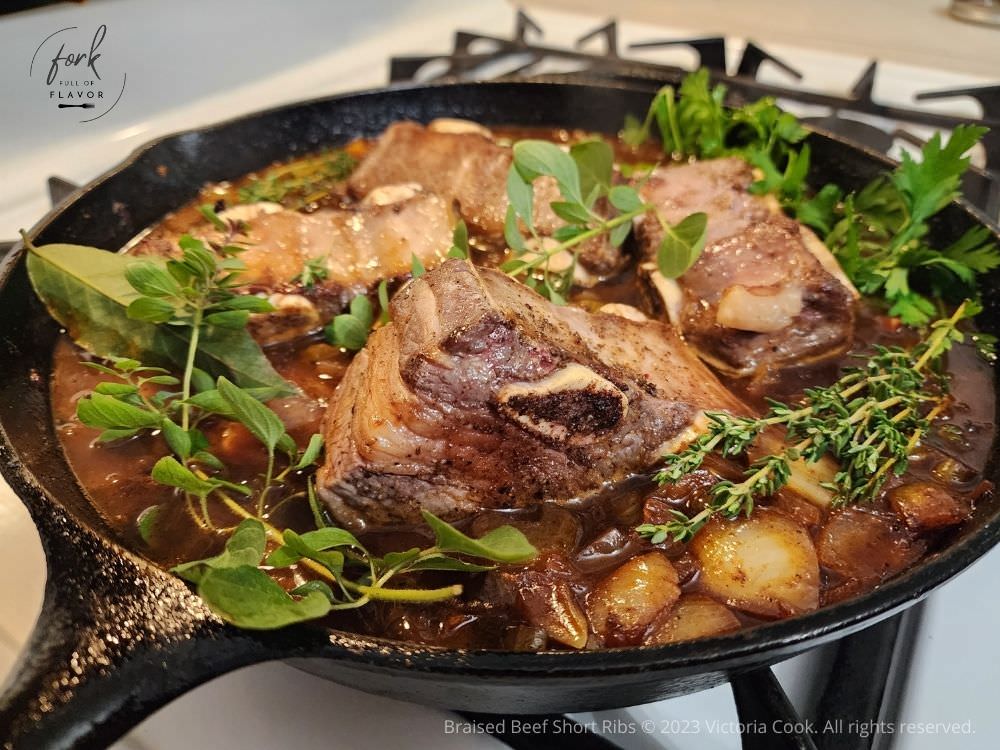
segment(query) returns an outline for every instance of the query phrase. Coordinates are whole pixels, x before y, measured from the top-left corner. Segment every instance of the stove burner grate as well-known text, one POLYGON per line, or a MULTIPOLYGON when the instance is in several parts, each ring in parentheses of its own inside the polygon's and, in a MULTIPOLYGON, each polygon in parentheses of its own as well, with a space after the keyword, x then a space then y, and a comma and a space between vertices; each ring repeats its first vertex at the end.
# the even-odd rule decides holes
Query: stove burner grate
MULTIPOLYGON (((984 168, 970 167, 963 187, 968 200, 994 219, 1000 216, 1000 85, 919 92, 914 99, 924 101, 963 97, 977 100, 984 115, 979 119, 954 116, 915 107, 904 107, 878 102, 873 95, 879 62, 871 61, 846 95, 835 95, 791 85, 779 85, 759 80, 761 67, 772 66, 796 82, 803 78, 800 72, 753 41, 747 41, 733 75, 726 72, 727 42, 723 36, 707 36, 687 39, 657 39, 632 43, 627 50, 684 47, 695 53, 696 67, 708 67, 714 81, 726 84, 732 103, 737 104, 767 96, 828 109, 828 114, 803 120, 885 153, 898 138, 911 143, 922 143, 918 137, 896 127, 888 131, 854 118, 850 114, 889 119, 908 124, 949 130, 962 123, 980 124, 991 129, 981 141, 985 154, 984 168)), ((389 68, 390 82, 509 77, 621 82, 654 87, 679 83, 687 71, 676 66, 622 57, 617 22, 612 20, 580 37, 572 49, 542 44, 543 29, 520 9, 516 14, 514 32, 510 39, 487 34, 460 30, 455 33, 452 51, 444 54, 392 57, 389 68), (546 73, 545 68, 555 65, 572 72, 546 73), (599 42, 602 50, 587 51, 599 42)))

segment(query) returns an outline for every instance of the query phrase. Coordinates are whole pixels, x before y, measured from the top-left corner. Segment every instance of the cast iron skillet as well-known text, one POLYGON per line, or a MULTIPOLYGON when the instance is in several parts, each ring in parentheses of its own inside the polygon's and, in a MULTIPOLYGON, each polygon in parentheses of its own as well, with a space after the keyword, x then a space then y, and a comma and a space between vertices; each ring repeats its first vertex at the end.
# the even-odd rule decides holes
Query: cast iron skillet
MULTIPOLYGON (((105 747, 154 710, 202 682, 250 663, 281 659, 310 672, 377 694, 449 708, 488 712, 584 711, 637 704, 699 690, 859 629, 912 604, 990 549, 1000 536, 998 503, 983 503, 972 523, 948 549, 870 594, 803 616, 723 637, 659 647, 582 652, 514 653, 440 650, 305 626, 267 633, 242 632, 221 622, 178 580, 120 545, 87 501, 62 455, 51 422, 48 383, 51 353, 59 329, 32 294, 24 269, 23 248, 16 246, 0 268, 0 469, 33 515, 48 561, 48 576, 42 612, 19 668, 0 702, 0 743, 5 747, 105 747)), ((392 89, 330 98, 265 112, 159 140, 69 198, 29 233, 35 243, 69 242, 115 249, 171 210, 193 198, 202 183, 236 177, 274 161, 379 132, 394 120, 460 116, 485 123, 576 127, 615 133, 627 112, 643 114, 650 98, 646 91, 624 87, 506 81, 392 89)), ((883 158, 826 135, 814 134, 812 183, 857 187, 892 165, 883 158)), ((984 219, 966 205, 950 205, 935 228, 941 239, 953 238, 984 219)), ((986 329, 997 323, 997 278, 986 283, 986 329)), ((993 461, 986 476, 998 480, 993 461)))

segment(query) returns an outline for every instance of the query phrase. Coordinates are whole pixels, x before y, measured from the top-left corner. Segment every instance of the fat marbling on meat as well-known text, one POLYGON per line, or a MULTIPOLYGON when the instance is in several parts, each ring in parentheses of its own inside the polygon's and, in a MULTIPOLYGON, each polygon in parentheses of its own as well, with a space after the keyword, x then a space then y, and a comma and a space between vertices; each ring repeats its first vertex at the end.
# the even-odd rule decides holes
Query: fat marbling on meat
MULTIPOLYGON (((415 183, 453 203, 474 235, 494 245, 504 243, 504 226, 508 203, 506 188, 507 175, 512 161, 512 149, 494 141, 490 131, 473 123, 464 128, 449 127, 456 121, 435 121, 425 127, 416 123, 404 121, 390 125, 350 177, 349 187, 356 196, 366 196, 380 186, 395 183, 415 183)), ((577 277, 578 283, 590 284, 618 270, 625 259, 621 252, 603 236, 584 242, 580 248, 579 261, 586 273, 577 277)), ((562 200, 555 179, 540 176, 534 183, 534 223, 539 235, 549 237, 565 223, 551 210, 551 202, 562 200)))
POLYGON ((646 215, 637 225, 637 236, 648 262, 644 267, 664 301, 667 314, 708 363, 731 375, 758 374, 787 364, 811 362, 838 355, 850 347, 853 335, 855 290, 821 241, 806 227, 782 214, 776 200, 749 193, 753 175, 750 165, 737 157, 732 157, 657 168, 638 186, 643 199, 655 205, 667 222, 676 223, 692 213, 705 212, 708 216, 706 246, 699 260, 675 282, 660 276, 652 262, 664 233, 656 216, 646 215))
MULTIPOLYGON (((239 279, 242 292, 268 295, 276 312, 252 316, 250 330, 262 344, 274 344, 315 331, 344 309, 355 296, 371 292, 381 280, 404 277, 410 272, 414 255, 429 269, 442 262, 450 246, 455 219, 450 206, 437 196, 411 185, 386 186, 355 207, 322 209, 309 213, 289 210, 271 202, 236 206, 220 214, 240 229, 227 241, 245 247, 238 257, 246 266, 239 279), (323 271, 313 283, 303 284, 300 277, 308 262, 323 271)), ((129 251, 137 255, 178 255, 177 236, 159 233, 144 239, 129 251)), ((192 234, 218 244, 224 240, 221 232, 208 224, 192 234)))
POLYGON ((330 404, 325 423, 326 461, 318 475, 319 492, 339 522, 353 526, 418 521, 421 508, 453 520, 486 508, 519 508, 546 500, 562 503, 596 492, 654 465, 665 452, 691 440, 704 423, 702 409, 745 410, 667 325, 556 305, 498 271, 476 267, 465 261, 451 260, 408 284, 391 300, 392 322, 372 334, 366 347, 353 361, 330 404))

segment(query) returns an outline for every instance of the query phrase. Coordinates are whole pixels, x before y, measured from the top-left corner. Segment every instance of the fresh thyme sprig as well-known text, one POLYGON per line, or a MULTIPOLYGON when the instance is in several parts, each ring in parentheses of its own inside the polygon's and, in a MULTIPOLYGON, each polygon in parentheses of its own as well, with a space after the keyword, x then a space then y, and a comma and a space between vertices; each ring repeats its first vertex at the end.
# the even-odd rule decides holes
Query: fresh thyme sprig
POLYGON ((634 219, 649 213, 656 216, 665 234, 656 255, 661 272, 672 279, 680 276, 698 259, 705 242, 708 219, 704 213, 691 214, 676 225, 670 225, 655 207, 642 201, 634 186, 613 184, 613 151, 603 139, 573 144, 568 153, 554 143, 537 140, 522 140, 513 145, 513 160, 507 178, 508 206, 505 225, 505 238, 514 256, 500 268, 558 304, 563 304, 573 283, 579 253, 583 243, 606 234, 612 246, 619 247, 629 235, 634 219), (533 183, 542 176, 554 178, 562 200, 550 202, 551 210, 565 223, 549 237, 542 236, 536 227, 533 183), (613 215, 597 210, 597 203, 603 199, 618 213, 613 215), (527 241, 522 233, 522 225, 529 235, 527 241))
POLYGON ((263 201, 281 203, 291 209, 301 209, 326 197, 336 185, 350 175, 357 163, 354 157, 345 150, 333 150, 269 168, 260 176, 239 189, 239 202, 252 203, 263 201))
POLYGON ((674 518, 666 523, 639 525, 637 531, 657 544, 670 537, 680 542, 690 539, 713 516, 733 517, 752 514, 755 499, 773 494, 790 480, 794 461, 814 463, 830 454, 841 467, 828 487, 839 505, 874 498, 891 475, 905 472, 909 454, 946 404, 948 380, 936 367, 941 357, 965 336, 958 328, 959 322, 978 313, 978 306, 966 300, 951 317, 934 322, 928 336, 910 352, 897 348, 878 347, 862 366, 850 369, 832 386, 808 389, 801 404, 793 407, 772 400, 768 412, 762 417, 735 416, 722 412, 707 412, 708 430, 680 453, 664 456, 665 465, 654 478, 659 484, 676 482, 699 467, 711 452, 730 458, 746 454, 767 430, 783 427, 785 434, 782 449, 752 462, 741 482, 721 481, 714 485, 710 504, 693 516, 674 510, 674 518))

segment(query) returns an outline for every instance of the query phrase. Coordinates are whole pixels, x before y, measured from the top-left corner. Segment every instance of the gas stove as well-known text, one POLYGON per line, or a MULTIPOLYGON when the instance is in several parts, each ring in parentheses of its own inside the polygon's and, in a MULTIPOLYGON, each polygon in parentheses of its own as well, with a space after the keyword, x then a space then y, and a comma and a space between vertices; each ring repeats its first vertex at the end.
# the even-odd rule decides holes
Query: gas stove
MULTIPOLYGON (((806 120, 896 156, 923 143, 936 130, 978 120, 994 128, 965 185, 967 197, 994 219, 1000 214, 1000 86, 985 78, 730 36, 693 34, 680 23, 643 24, 540 9, 517 11, 497 0, 457 7, 442 0, 372 0, 349 13, 317 1, 300 10, 309 23, 293 23, 270 11, 250 11, 235 1, 195 6, 208 32, 187 28, 180 2, 166 8, 149 0, 111 1, 38 10, 0 22, 3 48, 27 49, 61 25, 107 23, 121 55, 132 56, 141 77, 112 118, 89 129, 46 121, 4 124, 0 155, 7 177, 0 185, 0 239, 38 221, 48 207, 155 136, 291 101, 406 80, 524 76, 608 80, 652 88, 679 81, 686 70, 705 65, 739 100, 771 95, 806 120), (174 61, 145 59, 141 39, 150 27, 171 30, 177 49, 234 49, 226 68, 246 65, 245 79, 212 81, 187 70, 188 92, 177 85, 174 61), (294 34, 303 38, 294 53, 273 40, 294 34), (240 57, 248 46, 264 61, 240 57)), ((564 717, 463 717, 355 692, 276 664, 244 669, 196 690, 154 715, 118 744, 132 750, 166 750, 183 747, 384 747, 396 744, 433 748, 567 747, 720 749, 788 746, 834 748, 992 747, 1000 733, 1000 718, 991 703, 993 624, 1000 621, 1000 605, 983 593, 1000 571, 1000 553, 994 553, 905 615, 783 663, 751 680, 645 706, 564 717), (781 720, 781 738, 764 735, 761 721, 781 720)), ((42 600, 43 560, 30 521, 8 489, 0 483, 0 570, 24 572, 0 577, 0 674, 10 667, 42 600)))
POLYGON ((979 163, 968 171, 963 188, 966 198, 993 218, 1000 216, 1000 84, 971 85, 915 91, 910 105, 875 97, 879 61, 870 59, 844 93, 832 93, 805 85, 803 73, 753 40, 732 43, 723 36, 648 38, 621 44, 619 23, 613 19, 585 32, 569 47, 546 44, 542 27, 522 9, 517 11, 511 37, 461 30, 455 31, 452 49, 444 54, 394 56, 390 61, 389 78, 391 83, 450 80, 472 80, 492 77, 549 80, 606 81, 650 88, 679 84, 686 73, 695 68, 708 68, 714 81, 726 84, 731 104, 737 105, 764 97, 773 97, 807 124, 830 131, 883 153, 897 155, 901 151, 921 147, 933 131, 947 131, 962 123, 977 124, 991 129, 983 138, 979 163), (920 107, 921 102, 951 101, 961 97, 977 102, 981 115, 957 114, 920 107), (693 55, 693 65, 686 67, 640 56, 646 51, 683 49, 693 55), (773 82, 766 74, 767 68, 784 80, 773 82))

